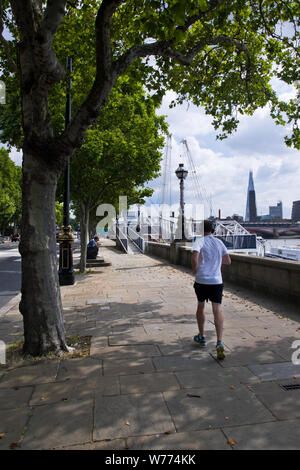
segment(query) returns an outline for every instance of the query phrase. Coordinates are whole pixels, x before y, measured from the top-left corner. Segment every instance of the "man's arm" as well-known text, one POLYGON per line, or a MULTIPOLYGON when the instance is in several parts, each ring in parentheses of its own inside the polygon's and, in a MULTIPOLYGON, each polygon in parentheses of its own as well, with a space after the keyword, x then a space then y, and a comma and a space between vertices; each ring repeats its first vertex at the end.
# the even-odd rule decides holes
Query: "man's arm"
POLYGON ((230 265, 231 263, 231 259, 229 254, 226 254, 222 256, 222 264, 226 265, 230 265))
POLYGON ((194 275, 196 274, 198 266, 199 254, 199 252, 197 251, 193 251, 192 254, 192 271, 194 275))

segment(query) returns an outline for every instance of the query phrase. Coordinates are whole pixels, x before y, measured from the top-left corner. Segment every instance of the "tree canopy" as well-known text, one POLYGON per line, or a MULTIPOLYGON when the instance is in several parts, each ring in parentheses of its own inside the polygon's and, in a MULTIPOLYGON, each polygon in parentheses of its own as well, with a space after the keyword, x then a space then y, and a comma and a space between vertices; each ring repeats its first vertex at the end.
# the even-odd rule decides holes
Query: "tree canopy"
POLYGON ((277 124, 290 124, 291 131, 285 142, 299 148, 299 100, 293 99, 288 102, 280 101, 271 85, 272 78, 277 78, 288 84, 297 86, 299 71, 299 5, 297 1, 273 0, 171 0, 167 2, 159 0, 86 0, 50 2, 34 0, 22 2, 25 6, 15 5, 20 2, 2 2, 2 21, 13 37, 12 41, 3 40, 0 45, 2 78, 7 86, 8 106, 0 108, 0 124, 3 132, 1 141, 22 146, 20 91, 16 71, 17 46, 24 23, 20 15, 27 12, 28 5, 32 4, 35 12, 34 27, 42 36, 44 40, 58 28, 53 40, 53 67, 58 75, 49 88, 50 121, 57 135, 63 133, 64 114, 63 105, 65 92, 63 67, 67 56, 72 56, 74 65, 73 82, 76 114, 69 129, 68 136, 76 147, 80 145, 84 132, 98 113, 107 97, 99 94, 100 82, 107 80, 110 88, 125 71, 131 73, 135 80, 142 80, 147 88, 155 91, 155 97, 159 101, 167 89, 174 89, 178 95, 177 101, 189 100, 198 105, 204 106, 207 113, 213 116, 213 124, 219 131, 219 137, 223 138, 237 128, 239 114, 252 114, 259 107, 269 104, 271 114, 277 124), (9 3, 16 14, 13 18, 9 3), (87 110, 92 115, 87 119, 87 110))
POLYGON ((149 188, 144 188, 145 183, 159 175, 160 167, 161 153, 164 143, 163 132, 167 132, 167 127, 163 117, 155 115, 155 108, 152 97, 146 95, 141 84, 135 83, 128 77, 123 77, 111 93, 108 103, 103 109, 94 125, 87 131, 83 144, 80 149, 75 152, 71 164, 71 198, 79 210, 81 223, 81 271, 85 269, 86 246, 87 240, 89 219, 95 221, 96 207, 101 203, 117 205, 119 196, 127 196, 129 203, 138 203, 142 197, 151 195, 153 191, 149 188))
POLYGON ((146 96, 140 84, 133 85, 126 77, 113 91, 108 103, 101 113, 95 124, 87 133, 82 146, 74 155, 71 165, 71 200, 86 203, 92 208, 105 199, 107 190, 113 186, 119 188, 118 192, 127 189, 140 186, 159 175, 160 167, 161 153, 164 143, 163 132, 168 131, 163 117, 156 115, 152 99, 146 96))
POLYGON ((21 168, 15 165, 9 156, 9 152, 5 148, 0 148, 0 233, 4 233, 10 224, 17 224, 20 222, 21 214, 21 168))

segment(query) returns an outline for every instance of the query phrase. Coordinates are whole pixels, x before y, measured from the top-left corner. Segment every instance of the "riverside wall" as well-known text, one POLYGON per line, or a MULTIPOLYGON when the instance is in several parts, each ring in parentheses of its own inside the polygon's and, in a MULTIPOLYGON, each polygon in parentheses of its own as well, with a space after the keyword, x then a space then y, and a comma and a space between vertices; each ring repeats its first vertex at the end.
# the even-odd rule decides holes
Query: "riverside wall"
MULTIPOLYGON (((222 270, 223 279, 234 284, 243 286, 275 296, 288 299, 300 304, 300 263, 292 261, 261 257, 250 255, 232 253, 230 254, 232 262, 229 266, 223 265, 222 270)), ((180 244, 163 244, 152 242, 147 243, 146 253, 166 260, 173 264, 181 265, 190 268, 191 266, 191 248, 180 244)))

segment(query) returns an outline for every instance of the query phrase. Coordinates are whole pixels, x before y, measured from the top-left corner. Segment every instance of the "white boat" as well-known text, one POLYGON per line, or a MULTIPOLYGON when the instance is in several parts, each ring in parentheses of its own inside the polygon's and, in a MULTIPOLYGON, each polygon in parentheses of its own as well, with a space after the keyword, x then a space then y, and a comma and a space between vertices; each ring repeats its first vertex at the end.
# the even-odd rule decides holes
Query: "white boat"
POLYGON ((265 256, 285 259, 297 261, 300 261, 300 247, 296 246, 284 246, 280 247, 271 247, 269 252, 266 253, 265 256))

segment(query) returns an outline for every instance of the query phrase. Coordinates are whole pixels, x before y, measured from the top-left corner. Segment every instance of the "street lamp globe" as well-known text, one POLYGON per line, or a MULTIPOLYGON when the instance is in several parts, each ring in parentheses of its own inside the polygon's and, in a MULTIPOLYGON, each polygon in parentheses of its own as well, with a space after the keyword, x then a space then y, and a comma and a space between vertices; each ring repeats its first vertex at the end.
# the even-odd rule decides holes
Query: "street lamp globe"
POLYGON ((184 241, 186 240, 185 233, 185 224, 184 205, 185 207, 184 198, 184 181, 188 174, 188 170, 184 169, 184 165, 181 163, 175 172, 176 175, 180 182, 180 199, 181 219, 181 234, 178 234, 180 239, 184 241))
POLYGON ((178 179, 182 180, 186 178, 188 174, 188 172, 185 168, 184 170, 184 164, 182 163, 180 163, 179 166, 175 172, 176 175, 178 179))

